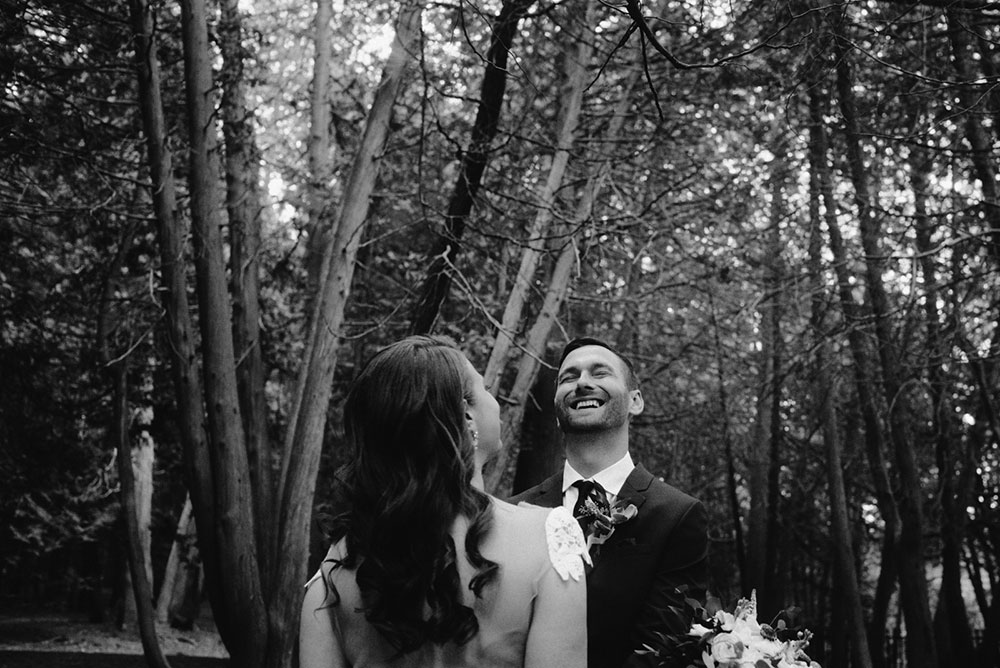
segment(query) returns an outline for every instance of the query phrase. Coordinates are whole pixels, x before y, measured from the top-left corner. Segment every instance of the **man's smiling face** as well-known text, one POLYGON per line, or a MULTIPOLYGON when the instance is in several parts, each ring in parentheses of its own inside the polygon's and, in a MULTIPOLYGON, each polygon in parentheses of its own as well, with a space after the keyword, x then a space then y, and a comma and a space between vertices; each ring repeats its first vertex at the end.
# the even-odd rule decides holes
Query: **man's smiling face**
POLYGON ((627 424, 629 417, 642 411, 642 397, 637 389, 629 390, 625 364, 615 353, 601 346, 587 345, 569 352, 559 368, 555 398, 555 409, 562 431, 569 433, 593 432, 619 428, 627 424))

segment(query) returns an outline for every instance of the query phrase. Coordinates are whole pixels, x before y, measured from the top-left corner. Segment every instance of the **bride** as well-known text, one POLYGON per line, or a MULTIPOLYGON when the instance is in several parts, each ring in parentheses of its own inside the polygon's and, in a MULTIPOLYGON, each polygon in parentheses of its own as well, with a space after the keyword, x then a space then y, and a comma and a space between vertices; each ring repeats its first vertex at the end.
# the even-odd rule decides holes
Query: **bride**
POLYGON ((333 523, 332 545, 317 574, 307 585, 301 614, 299 655, 301 668, 389 666, 398 667, 553 668, 586 666, 586 599, 583 560, 587 558, 582 532, 568 510, 513 506, 482 492, 482 465, 501 448, 499 406, 468 359, 446 340, 416 335, 395 343, 376 354, 363 369, 347 397, 344 413, 345 438, 352 457, 342 476, 348 509, 333 523))

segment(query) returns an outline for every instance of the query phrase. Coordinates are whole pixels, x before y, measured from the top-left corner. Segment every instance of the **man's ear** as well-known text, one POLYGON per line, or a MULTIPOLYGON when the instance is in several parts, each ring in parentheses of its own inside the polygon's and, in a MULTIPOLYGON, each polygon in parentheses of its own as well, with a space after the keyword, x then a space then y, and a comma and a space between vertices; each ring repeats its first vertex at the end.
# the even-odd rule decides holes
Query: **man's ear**
POLYGON ((630 400, 628 413, 631 417, 642 413, 644 409, 644 402, 640 389, 630 391, 630 400))

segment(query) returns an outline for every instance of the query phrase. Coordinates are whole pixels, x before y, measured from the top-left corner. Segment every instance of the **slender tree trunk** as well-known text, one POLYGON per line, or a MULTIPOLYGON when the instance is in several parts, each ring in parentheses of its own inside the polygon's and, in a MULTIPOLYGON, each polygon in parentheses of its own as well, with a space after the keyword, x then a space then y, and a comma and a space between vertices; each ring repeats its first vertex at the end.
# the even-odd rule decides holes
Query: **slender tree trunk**
POLYGON ((185 501, 175 532, 156 605, 156 621, 166 624, 169 620, 169 611, 174 595, 174 588, 181 566, 182 552, 185 548, 184 541, 189 531, 189 526, 192 519, 192 505, 189 493, 185 501))
POLYGON ((785 205, 785 183, 788 167, 784 157, 787 151, 787 139, 782 134, 783 124, 772 123, 772 132, 775 136, 775 158, 771 164, 771 226, 768 243, 770 250, 765 263, 766 271, 765 287, 769 304, 766 313, 771 319, 768 335, 772 340, 770 347, 773 356, 768 431, 769 451, 767 465, 767 523, 765 557, 766 586, 763 591, 763 610, 776 612, 784 606, 784 579, 775 577, 778 567, 779 540, 782 534, 779 522, 780 485, 782 426, 781 408, 783 368, 783 349, 781 325, 784 314, 784 267, 781 226, 786 216, 785 205))
POLYGON ((937 654, 934 638, 923 552, 923 522, 921 476, 907 422, 906 400, 897 357, 889 329, 889 303, 883 281, 883 273, 886 260, 880 248, 880 231, 864 161, 853 93, 853 80, 842 20, 835 23, 835 45, 838 99, 845 126, 847 151, 865 258, 865 269, 869 300, 872 308, 883 385, 890 423, 889 432, 899 476, 898 506, 900 521, 899 564, 900 596, 907 624, 907 660, 911 668, 937 668, 937 654))
POLYGON ((151 554, 151 529, 153 490, 153 475, 155 460, 155 444, 148 430, 149 422, 144 423, 146 428, 142 428, 142 409, 133 412, 133 432, 138 431, 132 438, 131 453, 133 472, 136 518, 146 579, 151 588, 154 581, 151 554))
POLYGON ((491 143, 498 133, 500 116, 506 88, 509 54, 518 32, 520 22, 535 0, 504 0, 500 11, 493 23, 490 47, 486 54, 486 67, 480 91, 480 101, 468 148, 462 155, 458 177, 449 202, 444 223, 444 232, 440 235, 429 253, 430 264, 411 323, 411 333, 429 333, 451 288, 451 269, 457 256, 460 242, 486 167, 491 143))
POLYGON ((751 589, 747 563, 746 544, 743 531, 741 507, 739 502, 736 470, 731 431, 729 425, 728 393, 726 386, 721 342, 714 298, 709 294, 716 366, 716 377, 719 389, 719 407, 722 423, 722 437, 727 469, 726 477, 727 495, 734 532, 734 538, 741 593, 742 597, 749 597, 751 589))
POLYGON ((273 508, 273 496, 270 445, 267 438, 267 409, 264 393, 264 365, 260 341, 259 266, 261 223, 264 205, 260 189, 259 151, 256 144, 252 113, 247 100, 247 85, 244 69, 243 25, 237 0, 221 0, 220 43, 223 57, 221 113, 225 143, 226 202, 230 234, 230 288, 233 304, 233 343, 236 355, 236 380, 245 441, 254 514, 255 542, 258 547, 261 587, 267 591, 271 577, 274 535, 273 523, 266 521, 273 508))
POLYGON ((756 414, 752 434, 752 452, 749 465, 749 487, 750 503, 748 525, 747 571, 749 575, 749 588, 757 590, 760 596, 769 582, 767 569, 768 521, 768 475, 770 460, 771 413, 773 409, 772 394, 775 390, 773 320, 767 310, 774 305, 769 303, 770 298, 766 297, 760 309, 760 338, 761 350, 758 356, 758 367, 756 389, 756 414))
MULTIPOLYGON (((526 337, 523 354, 518 363, 517 373, 512 388, 507 397, 512 409, 507 413, 502 430, 502 439, 505 445, 487 476, 486 488, 501 496, 508 494, 517 475, 515 469, 521 462, 519 455, 521 432, 528 395, 537 377, 549 336, 567 295, 573 268, 577 266, 579 251, 576 232, 592 218, 592 207, 600 185, 611 168, 609 161, 604 161, 590 174, 582 190, 571 225, 561 226, 552 238, 562 243, 538 314, 526 337)), ((609 121, 607 137, 610 142, 620 136, 627 106, 631 101, 630 94, 639 75, 635 74, 628 79, 609 121)), ((591 49, 581 48, 580 63, 589 61, 591 49)), ((588 3, 588 12, 594 8, 588 3)))
POLYGON ((825 295, 821 250, 822 242, 820 230, 820 164, 827 159, 818 136, 822 131, 822 116, 817 93, 813 89, 810 93, 810 187, 809 214, 811 229, 809 244, 809 270, 812 298, 810 323, 815 343, 815 386, 813 394, 819 405, 817 410, 827 454, 827 480, 829 492, 832 533, 831 539, 835 552, 835 582, 839 583, 835 598, 844 618, 843 625, 853 668, 869 668, 873 665, 867 639, 850 524, 846 488, 843 469, 843 440, 836 408, 837 380, 831 371, 833 362, 827 333, 825 295))
MULTIPOLYGON (((1000 441, 1000 416, 994 396, 1000 381, 996 360, 1000 358, 1000 329, 995 329, 990 348, 984 356, 972 346, 964 332, 961 321, 957 321, 952 338, 969 359, 972 372, 978 391, 974 425, 966 439, 963 465, 955 487, 969 495, 981 496, 986 492, 981 475, 980 463, 989 443, 1000 441)), ((966 517, 967 527, 965 535, 965 561, 984 626, 981 639, 975 650, 976 666, 990 667, 1000 665, 1000 581, 997 556, 1000 552, 996 525, 985 518, 979 518, 972 524, 966 517), (990 592, 988 597, 980 577, 984 571, 987 576, 990 592)), ((951 293, 952 308, 957 311, 963 302, 958 290, 951 293)), ((959 265, 956 261, 953 265, 956 279, 959 265)))
MULTIPOLYGON (((979 65, 987 79, 996 81, 999 73, 994 60, 995 55, 993 42, 980 31, 976 31, 976 45, 979 56, 979 65)), ((989 91, 989 106, 991 111, 993 131, 994 136, 1000 138, 1000 91, 997 91, 995 86, 990 86, 989 91)))
MULTIPOLYGON (((560 122, 547 180, 538 197, 536 214, 526 237, 519 268, 510 292, 484 375, 486 387, 497 388, 503 368, 507 365, 510 348, 515 339, 525 305, 530 295, 538 265, 545 250, 547 237, 551 236, 558 193, 561 188, 574 143, 582 106, 584 89, 587 83, 587 72, 593 50, 592 42, 585 34, 566 34, 567 47, 564 59, 564 84, 560 93, 560 122)), ((594 3, 590 1, 586 4, 584 21, 575 24, 589 30, 594 14, 594 3)), ((531 383, 522 392, 526 396, 531 383)))
MULTIPOLYGON (((757 589, 760 606, 766 617, 779 610, 782 593, 774 588, 779 586, 773 577, 778 533, 776 523, 778 492, 777 467, 779 466, 775 425, 781 418, 777 413, 780 395, 780 343, 781 237, 780 233, 783 168, 782 160, 776 158, 772 164, 771 185, 772 210, 765 258, 764 294, 758 309, 760 316, 760 344, 755 421, 753 432, 749 479, 750 497, 749 531, 747 563, 751 589, 757 589)), ((779 147, 773 152, 779 156, 783 150, 779 147)))
POLYGON ((142 548, 141 528, 138 519, 138 508, 128 427, 129 415, 127 392, 127 357, 112 364, 109 370, 114 380, 115 422, 114 438, 118 451, 118 468, 121 485, 122 510, 128 535, 128 561, 139 626, 140 637, 146 662, 153 668, 169 668, 169 664, 159 644, 155 627, 155 615, 152 603, 152 585, 149 576, 150 567, 142 548))
POLYGON ((160 260, 172 372, 178 411, 180 436, 184 451, 189 486, 200 532, 199 539, 201 554, 206 571, 208 592, 219 633, 226 642, 235 641, 223 606, 221 569, 217 545, 212 528, 216 522, 216 509, 203 413, 203 393, 187 294, 185 267, 185 241, 187 231, 177 211, 176 192, 172 169, 172 156, 166 143, 166 130, 161 93, 160 74, 153 31, 154 18, 146 0, 131 0, 130 11, 134 33, 140 104, 152 183, 151 187, 160 246, 160 260))
POLYGON ((884 457, 885 447, 878 398, 873 391, 875 382, 872 369, 871 357, 859 305, 854 302, 852 276, 850 272, 846 249, 837 218, 838 202, 834 194, 833 180, 827 160, 827 142, 825 125, 821 125, 823 105, 818 88, 815 84, 811 89, 814 120, 814 162, 816 166, 825 210, 824 221, 827 227, 840 304, 848 330, 848 340, 853 363, 856 389, 863 419, 866 454, 884 527, 881 566, 874 599, 868 637, 873 662, 878 667, 884 666, 885 631, 887 627, 888 608, 898 575, 898 512, 884 457))
POLYGON ((202 586, 205 580, 199 555, 195 521, 192 516, 186 534, 182 537, 180 565, 174 585, 168 610, 168 622, 172 627, 182 629, 192 629, 199 614, 202 602, 202 586))
POLYGON ((520 436, 529 392, 537 377, 547 340, 567 293, 571 274, 576 262, 576 247, 573 239, 567 239, 557 261, 548 285, 542 307, 526 339, 524 353, 519 360, 516 377, 511 391, 508 396, 510 408, 503 423, 501 437, 504 447, 487 475, 485 486, 491 493, 502 498, 509 496, 515 473, 513 469, 517 462, 520 448, 520 436))
POLYGON ((971 155, 974 177, 980 182, 983 198, 982 205, 989 231, 988 247, 995 264, 1000 268, 1000 186, 997 182, 997 171, 994 164, 993 144, 981 121, 982 113, 976 108, 986 91, 980 92, 974 90, 972 82, 979 78, 973 71, 969 63, 971 42, 968 23, 972 15, 968 11, 949 8, 946 12, 948 32, 952 47, 953 65, 961 83, 955 88, 964 111, 966 137, 972 150, 971 155))
MULTIPOLYGON (((151 556, 151 522, 153 487, 154 445, 148 431, 144 430, 129 438, 132 475, 131 494, 133 501, 132 508, 135 518, 123 518, 126 529, 127 540, 132 540, 135 536, 139 542, 136 549, 141 556, 141 562, 145 583, 141 586, 151 594, 154 580, 151 556), (129 521, 134 521, 136 528, 134 536, 129 526, 129 521)), ((122 630, 133 633, 137 628, 141 635, 150 628, 142 616, 147 613, 143 608, 146 603, 126 594, 123 615, 119 625, 122 630)), ((134 591, 137 585, 130 560, 126 572, 126 589, 130 592, 134 591)), ((140 411, 133 411, 132 427, 129 432, 135 432, 136 415, 140 411)), ((157 642, 154 628, 154 640, 144 642, 157 642)), ((153 622, 157 618, 153 613, 153 622)))
POLYGON ((131 593, 123 592, 125 612, 130 609, 130 600, 134 605, 134 610, 137 623, 144 654, 153 668, 169 668, 158 642, 155 626, 155 616, 152 604, 152 569, 149 548, 150 543, 149 528, 152 492, 152 464, 151 441, 140 441, 138 457, 142 490, 137 485, 129 430, 131 414, 129 409, 128 388, 129 356, 133 351, 131 341, 124 354, 114 355, 111 340, 114 332, 130 335, 128 328, 115 321, 112 311, 113 296, 119 288, 116 279, 121 273, 126 253, 133 243, 136 227, 131 224, 124 232, 105 276, 98 314, 97 347, 100 362, 110 381, 112 389, 112 419, 110 438, 117 452, 121 507, 126 536, 126 552, 131 593))
POLYGON ((941 498, 942 582, 937 612, 939 654, 952 658, 962 666, 972 659, 972 640, 961 583, 961 547, 963 542, 967 515, 964 490, 956 488, 956 461, 959 457, 951 445, 960 440, 955 432, 949 395, 951 391, 943 367, 948 355, 943 346, 938 308, 938 279, 932 239, 933 229, 927 210, 927 193, 930 181, 931 161, 926 152, 915 147, 911 149, 910 166, 914 194, 916 243, 925 293, 923 300, 927 334, 928 385, 933 406, 932 424, 934 429, 941 498))
POLYGON ((389 135, 392 109, 408 68, 418 50, 423 1, 405 0, 401 8, 396 25, 396 36, 370 110, 360 148, 355 158, 336 221, 335 232, 324 251, 320 288, 311 317, 307 344, 284 448, 278 497, 279 519, 277 571, 268 615, 273 640, 269 648, 268 666, 286 665, 292 656, 301 600, 301 586, 306 578, 309 532, 316 478, 339 343, 338 338, 352 281, 357 253, 379 171, 380 159, 389 135))
POLYGON ((249 668, 262 665, 269 643, 266 609, 259 568, 245 432, 239 399, 231 313, 223 251, 219 171, 216 163, 217 137, 214 116, 214 91, 205 0, 181 0, 188 129, 190 138, 189 167, 190 205, 201 344, 213 490, 218 513, 214 527, 222 576, 223 616, 230 618, 233 629, 239 629, 240 638, 229 638, 226 644, 234 663, 249 668))
POLYGON ((331 192, 333 178, 333 146, 330 138, 331 104, 329 97, 330 67, 332 59, 332 47, 331 24, 333 12, 332 0, 317 0, 314 24, 314 57, 310 109, 310 133, 307 145, 309 165, 309 180, 307 188, 309 210, 306 267, 312 295, 318 288, 322 263, 323 249, 333 234, 331 192))

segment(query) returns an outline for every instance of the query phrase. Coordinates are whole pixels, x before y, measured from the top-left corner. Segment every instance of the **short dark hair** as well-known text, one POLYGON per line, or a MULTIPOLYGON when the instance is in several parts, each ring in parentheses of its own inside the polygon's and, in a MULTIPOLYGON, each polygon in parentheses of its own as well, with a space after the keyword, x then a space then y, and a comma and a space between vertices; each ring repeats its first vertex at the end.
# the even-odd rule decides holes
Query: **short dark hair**
POLYGON ((631 360, 612 345, 600 339, 592 337, 579 337, 570 341, 564 346, 559 359, 558 367, 561 367, 567 356, 573 351, 586 346, 595 346, 604 348, 610 351, 622 361, 624 365, 626 374, 626 382, 630 390, 638 389, 638 378, 631 360))

